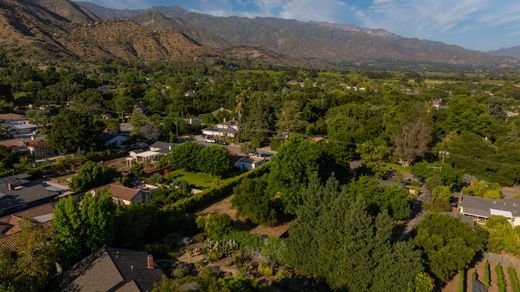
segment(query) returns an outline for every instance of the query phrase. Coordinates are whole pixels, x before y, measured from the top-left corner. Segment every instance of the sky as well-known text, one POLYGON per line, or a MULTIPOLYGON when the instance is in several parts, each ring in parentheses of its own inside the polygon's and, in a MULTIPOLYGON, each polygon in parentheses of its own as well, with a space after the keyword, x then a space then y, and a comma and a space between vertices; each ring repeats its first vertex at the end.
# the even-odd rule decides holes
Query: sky
POLYGON ((83 0, 96 3, 105 7, 116 8, 138 9, 161 5, 166 6, 175 5, 191 11, 221 16, 237 15, 246 17, 269 16, 306 21, 323 21, 358 25, 363 27, 376 28, 382 28, 406 37, 415 37, 459 45, 466 48, 484 51, 520 45, 520 1, 516 0, 83 0))

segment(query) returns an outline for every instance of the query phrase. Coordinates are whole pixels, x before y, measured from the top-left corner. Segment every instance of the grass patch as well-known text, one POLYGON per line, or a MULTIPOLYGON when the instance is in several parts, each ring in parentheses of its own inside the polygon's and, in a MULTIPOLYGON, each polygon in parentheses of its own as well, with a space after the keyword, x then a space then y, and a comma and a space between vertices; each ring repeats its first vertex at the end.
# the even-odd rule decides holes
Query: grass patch
POLYGON ((198 172, 192 172, 181 169, 170 172, 169 177, 186 181, 189 185, 193 185, 200 188, 215 188, 226 182, 230 178, 226 179, 222 179, 216 176, 210 174, 198 172))
POLYGON ((387 163, 387 168, 394 170, 399 173, 411 173, 412 169, 411 167, 406 167, 396 163, 387 163))

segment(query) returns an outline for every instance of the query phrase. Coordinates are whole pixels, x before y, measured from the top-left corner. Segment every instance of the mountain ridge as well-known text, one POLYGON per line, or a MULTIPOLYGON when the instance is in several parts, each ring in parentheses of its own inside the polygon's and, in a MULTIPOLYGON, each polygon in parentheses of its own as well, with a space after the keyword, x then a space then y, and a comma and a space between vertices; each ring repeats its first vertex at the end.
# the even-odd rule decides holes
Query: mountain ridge
POLYGON ((506 56, 518 58, 520 59, 520 44, 519 46, 515 46, 507 48, 502 48, 497 50, 491 51, 488 53, 499 56, 506 56))
POLYGON ((418 68, 434 66, 487 67, 516 67, 520 61, 513 58, 496 56, 442 43, 403 37, 382 29, 361 28, 353 25, 322 22, 306 22, 268 17, 247 18, 234 16, 220 17, 191 12, 175 6, 169 7, 162 6, 141 10, 120 10, 107 8, 87 2, 72 2, 68 0, 4 0, 0 5, 0 45, 29 47, 35 55, 58 58, 66 57, 89 61, 108 58, 149 62, 157 61, 235 59, 242 59, 274 65, 315 67, 376 66, 383 65, 389 67, 408 65, 418 68))

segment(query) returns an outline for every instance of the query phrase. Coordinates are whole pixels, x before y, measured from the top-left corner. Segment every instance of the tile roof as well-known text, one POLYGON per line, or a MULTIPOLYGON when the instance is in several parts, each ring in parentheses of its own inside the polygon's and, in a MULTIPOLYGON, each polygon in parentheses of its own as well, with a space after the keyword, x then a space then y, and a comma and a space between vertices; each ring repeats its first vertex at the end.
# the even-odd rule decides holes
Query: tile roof
POLYGON ((106 247, 87 257, 72 267, 69 271, 65 272, 60 282, 60 286, 63 291, 121 291, 151 291, 154 285, 160 281, 164 275, 161 269, 154 264, 154 269, 148 269, 147 262, 148 255, 146 252, 106 247))
POLYGON ((11 113, 6 113, 8 114, 0 114, 0 121, 20 121, 27 120, 27 118, 23 115, 11 113))
POLYGON ((103 190, 107 190, 111 193, 112 197, 123 200, 128 201, 132 201, 136 195, 138 195, 140 191, 139 189, 129 188, 124 186, 120 183, 119 182, 115 182, 107 185, 96 188, 95 191, 103 190))
MULTIPOLYGON (((5 248, 13 252, 15 252, 22 239, 21 234, 22 236, 21 232, 17 232, 12 234, 4 236, 2 237, 0 234, 0 246, 5 248)), ((51 232, 51 222, 49 221, 38 225, 44 228, 45 231, 47 236, 50 236, 51 232)))

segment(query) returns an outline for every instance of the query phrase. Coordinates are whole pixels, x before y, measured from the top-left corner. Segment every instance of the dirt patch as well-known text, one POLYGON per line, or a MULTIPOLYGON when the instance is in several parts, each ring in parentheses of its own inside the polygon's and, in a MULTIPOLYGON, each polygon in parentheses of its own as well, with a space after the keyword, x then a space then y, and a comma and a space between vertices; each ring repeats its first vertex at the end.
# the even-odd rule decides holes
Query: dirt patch
POLYGON ((231 201, 233 197, 234 196, 229 196, 223 200, 216 203, 203 210, 196 214, 225 214, 229 216, 233 221, 238 221, 239 219, 237 215, 237 211, 236 210, 232 208, 232 204, 231 201))

